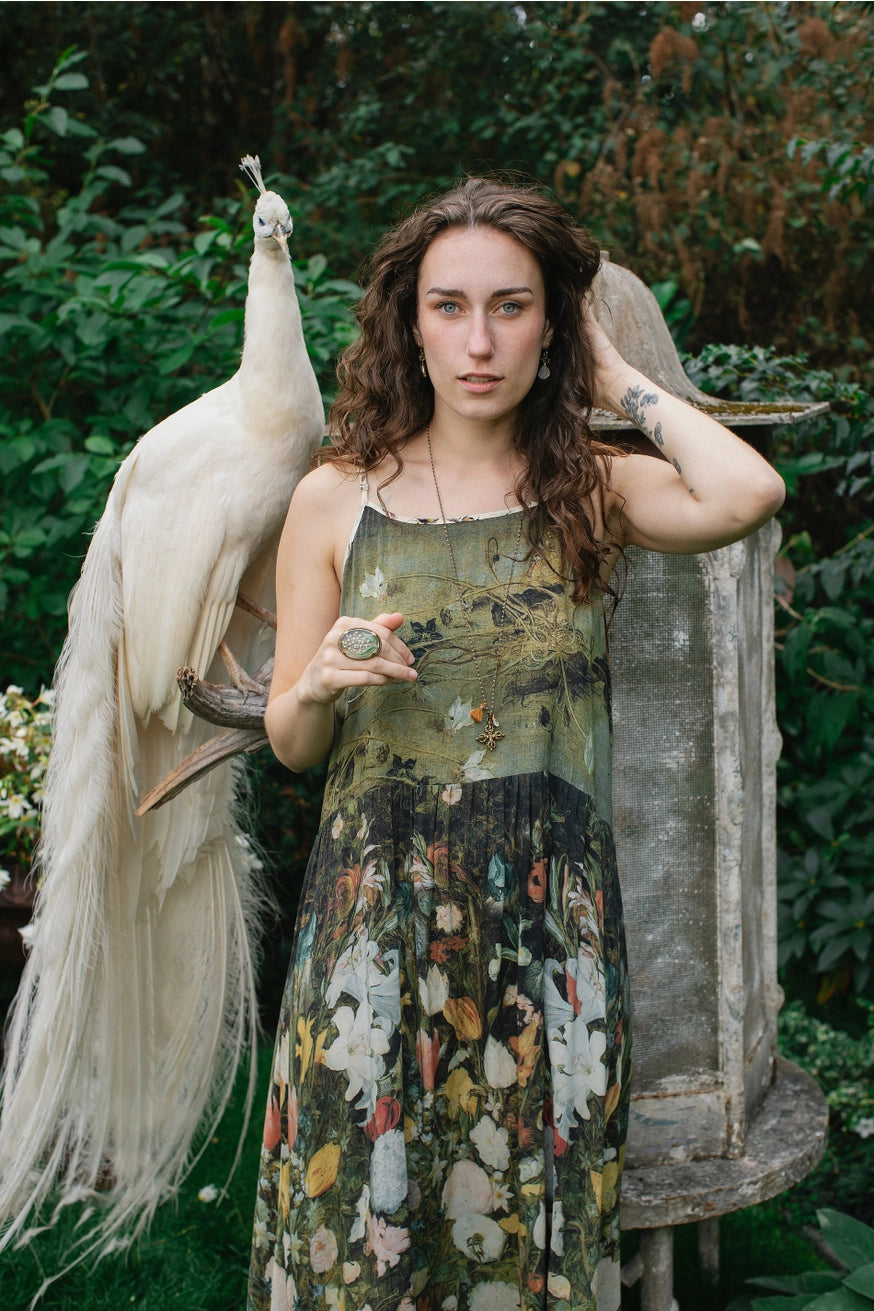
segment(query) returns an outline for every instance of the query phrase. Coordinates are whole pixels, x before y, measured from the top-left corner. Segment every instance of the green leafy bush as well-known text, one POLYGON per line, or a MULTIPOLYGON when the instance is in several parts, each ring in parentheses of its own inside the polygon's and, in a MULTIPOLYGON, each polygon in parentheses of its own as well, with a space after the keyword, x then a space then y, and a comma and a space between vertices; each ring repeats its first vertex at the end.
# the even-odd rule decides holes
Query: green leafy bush
POLYGON ((773 1291, 777 1296, 738 1299, 731 1303, 727 1311, 800 1311, 803 1307, 811 1311, 871 1311, 874 1306, 874 1230, 854 1219, 834 1210, 823 1210, 817 1213, 823 1241, 843 1267, 841 1271, 813 1271, 794 1276, 753 1278, 747 1281, 751 1286, 773 1291))

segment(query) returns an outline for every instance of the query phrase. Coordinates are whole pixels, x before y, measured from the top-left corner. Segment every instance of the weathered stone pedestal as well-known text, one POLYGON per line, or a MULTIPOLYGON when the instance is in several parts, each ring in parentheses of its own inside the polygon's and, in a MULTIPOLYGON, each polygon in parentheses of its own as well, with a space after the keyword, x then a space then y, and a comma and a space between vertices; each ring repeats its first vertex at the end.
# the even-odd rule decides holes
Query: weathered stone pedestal
MULTIPOLYGON (((640 1230, 641 1248, 622 1281, 642 1280, 642 1311, 673 1311, 673 1226, 697 1222, 703 1270, 714 1281, 718 1274, 718 1217, 772 1197, 804 1176, 821 1156, 825 1143, 826 1103, 812 1079, 776 1056, 777 1015, 783 998, 777 979, 775 802, 778 747, 773 678, 773 562, 780 532, 769 523, 745 540, 699 556, 664 556, 629 548, 627 586, 610 628, 610 653, 614 684, 614 819, 628 943, 633 1017, 634 1068, 622 1208, 622 1228, 640 1230)), ((793 403, 734 403, 707 396, 688 380, 654 296, 631 272, 604 261, 595 290, 595 313, 623 356, 655 381, 767 451, 769 427, 809 417, 827 407, 793 403)), ((658 452, 620 418, 596 412, 592 421, 605 441, 618 441, 659 459, 658 452)))
POLYGON ((673 1228, 679 1224, 698 1223, 703 1273, 714 1281, 718 1275, 718 1217, 770 1199, 807 1175, 821 1157, 826 1144, 827 1108, 824 1096, 813 1079, 788 1060, 776 1058, 776 1078, 748 1124, 743 1155, 734 1159, 719 1158, 626 1170, 622 1184, 621 1221, 623 1229, 642 1231, 639 1254, 622 1272, 623 1283, 629 1285, 642 1278, 641 1311, 673 1311, 673 1228))

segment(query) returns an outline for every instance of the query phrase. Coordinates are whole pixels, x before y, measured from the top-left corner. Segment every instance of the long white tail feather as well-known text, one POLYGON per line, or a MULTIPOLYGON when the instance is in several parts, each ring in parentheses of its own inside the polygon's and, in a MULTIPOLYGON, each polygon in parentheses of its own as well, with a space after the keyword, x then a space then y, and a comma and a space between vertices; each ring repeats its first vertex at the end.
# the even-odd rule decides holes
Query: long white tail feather
POLYGON ((240 829, 228 824, 235 786, 228 766, 217 794, 215 772, 205 796, 195 786, 179 801, 197 821, 168 826, 189 853, 156 845, 147 823, 127 821, 137 790, 135 755, 148 753, 152 768, 174 757, 172 736, 156 721, 129 738, 118 726, 133 721, 114 663, 122 651, 119 577, 112 499, 97 530, 70 606, 70 632, 58 667, 55 735, 47 782, 34 938, 8 1028, 0 1151, 0 1216, 13 1217, 0 1246, 33 1233, 25 1224, 59 1180, 59 1207, 93 1198, 100 1226, 84 1236, 85 1248, 104 1253, 140 1232, 190 1167, 192 1144, 221 1118, 244 1049, 252 1048, 256 1018, 254 970, 248 943, 257 939, 263 901, 256 884, 258 864, 240 829), (208 837, 193 843, 192 827, 202 833, 205 818, 208 837))
MULTIPOLYGON (((117 1250, 146 1228, 157 1206, 174 1192, 225 1108, 241 1059, 250 1048, 246 1120, 254 1092, 256 1007, 253 943, 258 943, 266 900, 255 855, 240 825, 236 798, 243 766, 220 765, 163 808, 136 819, 137 799, 216 730, 180 708, 174 669, 188 663, 210 678, 217 640, 225 634, 244 667, 260 666, 271 641, 232 611, 238 588, 271 607, 272 561, 289 500, 322 437, 324 410, 306 351, 289 255, 277 242, 256 236, 250 268, 243 356, 238 374, 151 429, 121 466, 71 599, 69 634, 57 666, 54 738, 46 782, 33 941, 7 1028, 0 1125, 0 1248, 28 1242, 41 1227, 40 1209, 84 1204, 76 1260, 117 1250)), ((267 192, 268 217, 285 203, 267 192)))

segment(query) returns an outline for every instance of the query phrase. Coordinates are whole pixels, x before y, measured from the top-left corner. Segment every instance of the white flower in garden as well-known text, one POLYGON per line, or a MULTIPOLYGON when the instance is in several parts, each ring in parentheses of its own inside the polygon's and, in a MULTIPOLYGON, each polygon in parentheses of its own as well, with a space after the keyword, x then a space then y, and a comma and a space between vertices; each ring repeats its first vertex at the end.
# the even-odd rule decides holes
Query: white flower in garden
POLYGON ((470 1137, 484 1163, 499 1171, 505 1171, 509 1166, 510 1159, 508 1133, 505 1127, 497 1125, 492 1117, 487 1115, 482 1117, 470 1133, 470 1137))
POLYGON ((515 1058, 507 1047, 490 1036, 487 1038, 484 1056, 484 1062, 486 1077, 490 1086, 494 1088, 508 1088, 517 1081, 517 1070, 515 1058))
POLYGON ((504 1282, 493 1282, 489 1281, 475 1286, 471 1291, 468 1303, 469 1311, 519 1311, 520 1305, 520 1295, 518 1287, 504 1282))
POLYGON ((446 731, 454 733, 471 725, 471 712, 472 706, 470 701, 462 702, 460 695, 455 700, 450 707, 446 717, 445 726, 446 731))
POLYGON ((452 1226, 452 1239, 455 1246, 466 1255, 482 1263, 500 1260, 507 1236, 500 1225, 485 1215, 469 1213, 458 1216, 452 1226))
POLYGON ((406 1150, 402 1129, 393 1129, 377 1137, 372 1150, 370 1164, 371 1199, 373 1210, 390 1214, 398 1208, 407 1197, 408 1189, 406 1150))
POLYGON ((365 1002, 361 1002, 355 1012, 348 1006, 340 1006, 333 1015, 333 1022, 338 1031, 338 1037, 323 1053, 325 1063, 329 1069, 342 1072, 347 1076, 346 1100, 351 1101, 357 1097, 356 1108, 365 1112, 367 1120, 374 1114, 377 1092, 377 1083, 384 1071, 383 1057, 389 1049, 389 1039, 384 1029, 372 1026, 372 1008, 365 1002))
POLYGON ((575 1119, 587 1121, 590 1117, 588 1102, 590 1096, 601 1096, 605 1095, 607 1073, 603 1058, 606 1048, 606 1036, 600 1030, 590 1034, 586 1020, 581 1016, 563 1030, 564 1041, 551 1037, 549 1041, 549 1056, 552 1073, 555 1124, 564 1139, 569 1140, 575 1119))
POLYGON ((606 989, 602 961, 579 952, 575 960, 569 960, 566 965, 568 990, 575 998, 575 1011, 580 1017, 584 1017, 587 1022, 606 1018, 606 989))
POLYGON ((493 1195, 491 1182, 485 1171, 473 1161, 461 1160, 454 1164, 444 1186, 442 1196, 443 1205, 448 1218, 453 1219, 466 1214, 485 1214, 493 1208, 493 1195))
POLYGON ((442 801, 447 805, 452 806, 459 803, 463 794, 461 786, 457 784, 447 784, 444 788, 440 795, 442 801))
POLYGON ((10 796, 0 792, 0 799, 5 803, 5 807, 8 818, 12 820, 18 820, 33 812, 33 808, 28 799, 20 794, 14 793, 10 796))
POLYGON ((210 1203, 216 1201, 219 1196, 219 1190, 217 1186, 213 1184, 207 1184, 199 1190, 197 1196, 199 1201, 203 1203, 210 1203))
POLYGON ((0 890, 9 885, 11 881, 11 876, 9 872, 3 869, 0 869, 0 890))
POLYGON ((854 1127, 854 1131, 861 1137, 865 1139, 874 1135, 874 1117, 864 1117, 859 1119, 854 1127))
POLYGON ((287 1028, 283 1033, 275 1049, 275 1053, 273 1069, 273 1078, 276 1083, 287 1084, 290 1066, 290 1038, 287 1028))
MULTIPOLYGON (((367 863, 362 871, 361 886, 361 893, 368 889, 375 893, 380 892, 384 887, 387 881, 387 871, 379 866, 375 859, 367 863)), ((361 897, 359 897, 359 905, 361 902, 361 897)))
POLYGON ((24 926, 20 927, 18 931, 25 949, 29 949, 32 945, 35 932, 35 925, 31 922, 24 926))

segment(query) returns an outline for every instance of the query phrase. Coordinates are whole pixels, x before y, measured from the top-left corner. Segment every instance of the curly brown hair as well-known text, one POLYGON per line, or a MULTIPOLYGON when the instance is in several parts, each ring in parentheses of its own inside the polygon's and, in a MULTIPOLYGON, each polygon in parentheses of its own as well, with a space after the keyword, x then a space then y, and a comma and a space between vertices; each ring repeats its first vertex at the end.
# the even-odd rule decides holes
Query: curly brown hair
POLYGON ((525 468, 515 493, 527 512, 527 532, 532 548, 550 527, 557 533, 565 562, 575 578, 574 598, 580 602, 599 586, 599 574, 611 545, 597 538, 592 506, 596 495, 602 508, 606 477, 603 448, 594 438, 588 423, 594 395, 594 361, 585 328, 585 300, 600 263, 599 247, 585 231, 577 227, 556 201, 533 186, 512 185, 473 176, 445 195, 429 201, 382 237, 371 257, 366 289, 355 311, 361 332, 337 364, 340 390, 330 412, 331 445, 320 458, 369 471, 391 454, 398 466, 382 487, 401 474, 404 443, 431 422, 435 396, 429 379, 422 376, 413 331, 417 318, 417 286, 420 263, 433 240, 450 228, 492 227, 518 240, 538 261, 546 291, 546 315, 552 331, 549 349, 550 379, 536 382, 520 405, 514 442, 525 468))

